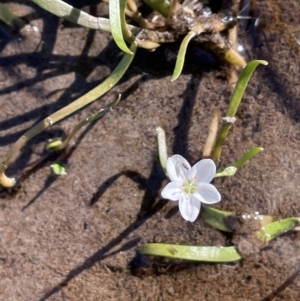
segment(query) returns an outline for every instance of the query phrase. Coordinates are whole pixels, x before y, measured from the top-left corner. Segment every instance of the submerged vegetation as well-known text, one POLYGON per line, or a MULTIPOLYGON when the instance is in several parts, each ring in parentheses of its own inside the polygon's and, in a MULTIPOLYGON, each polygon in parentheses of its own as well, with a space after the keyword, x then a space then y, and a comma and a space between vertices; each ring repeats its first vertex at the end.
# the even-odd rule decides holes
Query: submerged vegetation
MULTIPOLYGON (((222 61, 238 68, 244 67, 246 63, 245 59, 236 51, 237 45, 237 17, 238 1, 230 7, 220 5, 218 12, 214 13, 209 6, 197 1, 187 0, 181 4, 176 0, 170 2, 166 0, 162 1, 145 1, 153 10, 153 15, 149 20, 142 17, 134 1, 118 0, 109 0, 109 19, 92 16, 71 6, 63 1, 57 0, 50 1, 44 0, 31 0, 36 4, 57 16, 88 28, 111 32, 114 41, 125 54, 121 62, 105 81, 95 88, 69 105, 49 116, 24 134, 11 148, 0 165, 0 184, 6 187, 13 187, 16 183, 16 179, 6 177, 5 171, 15 155, 30 139, 48 127, 82 108, 100 97, 116 85, 122 77, 132 62, 137 47, 153 50, 163 44, 182 40, 178 54, 172 80, 176 80, 182 71, 187 47, 191 39, 195 42, 200 44, 202 48, 207 49, 222 61), (139 27, 126 24, 126 15, 139 24, 139 27), (129 49, 126 42, 131 44, 129 49)), ((4 6, 0 5, 0 19, 10 26, 21 26, 25 24, 4 6)))
MULTIPOLYGON (((218 129, 218 117, 213 118, 210 131, 203 153, 204 160, 191 167, 185 159, 175 154, 168 159, 164 130, 158 127, 158 144, 161 166, 165 174, 171 181, 161 193, 164 198, 179 202, 180 211, 184 219, 192 222, 196 220, 200 211, 200 204, 204 202, 202 218, 211 226, 221 231, 232 232, 236 230, 232 225, 232 220, 239 218, 236 214, 212 208, 206 205, 221 201, 221 196, 217 190, 210 182, 215 177, 226 177, 233 176, 239 168, 254 156, 262 151, 263 147, 255 147, 248 151, 241 158, 222 170, 214 170, 222 153, 222 147, 231 127, 234 123, 236 113, 251 76, 257 66, 261 64, 266 66, 267 62, 257 60, 247 63, 237 50, 237 17, 239 6, 239 1, 226 2, 213 9, 205 2, 187 0, 182 3, 177 1, 143 0, 154 12, 147 18, 143 17, 137 4, 132 0, 109 0, 109 18, 95 17, 73 7, 63 1, 57 0, 31 0, 36 4, 52 14, 88 28, 110 32, 117 46, 124 52, 124 56, 112 73, 101 83, 96 87, 70 104, 47 117, 34 126, 18 139, 1 161, 0 170, 0 184, 4 187, 10 188, 16 185, 18 178, 10 178, 6 176, 5 171, 21 148, 33 137, 47 128, 76 112, 80 110, 106 93, 120 81, 130 65, 138 48, 154 50, 162 44, 179 41, 180 45, 171 81, 176 80, 181 74, 184 64, 187 47, 191 41, 212 54, 218 61, 229 66, 233 74, 241 70, 240 75, 227 110, 224 116, 222 126, 218 129)), ((219 247, 209 246, 183 246, 177 245, 148 243, 139 251, 144 254, 199 261, 224 262, 239 260, 242 256, 234 246, 219 247)), ((271 216, 258 214, 252 217, 253 224, 249 229, 249 233, 259 241, 266 242, 299 225, 299 218, 295 217, 273 222, 271 216)), ((65 148, 80 128, 92 121, 104 117, 109 111, 117 106, 120 100, 121 95, 114 102, 80 122, 70 133, 65 140, 57 140, 49 142, 46 146, 46 150, 57 151, 65 148)), ((7 9, 4 5, 0 3, 0 19, 9 26, 21 26, 24 22, 7 9)), ((64 174, 65 170, 63 166, 53 165, 54 174, 64 174)), ((233 76, 231 82, 238 78, 233 76)))

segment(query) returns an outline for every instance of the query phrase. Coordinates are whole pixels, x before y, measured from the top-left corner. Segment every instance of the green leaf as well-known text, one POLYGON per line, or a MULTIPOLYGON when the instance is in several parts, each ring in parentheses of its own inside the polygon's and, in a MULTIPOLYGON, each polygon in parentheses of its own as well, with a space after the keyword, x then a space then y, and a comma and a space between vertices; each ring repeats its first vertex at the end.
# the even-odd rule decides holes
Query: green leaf
POLYGON ((64 166, 60 163, 55 163, 50 166, 52 170, 55 175, 66 175, 66 170, 64 166))
MULTIPOLYGON (((45 123, 45 120, 51 119, 51 125, 55 123, 73 113, 99 98, 115 86, 122 77, 130 65, 132 61, 134 56, 129 54, 125 54, 124 56, 117 66, 109 76, 101 83, 93 89, 60 110, 54 113, 41 122, 45 123)), ((136 46, 134 42, 131 46, 132 53, 136 53, 136 46)), ((39 123, 37 126, 41 124, 39 123)))
MULTIPOLYGON (((267 65, 268 63, 262 60, 253 60, 247 64, 240 74, 239 79, 236 85, 228 107, 225 117, 234 117, 239 106, 245 90, 252 75, 254 71, 259 64, 267 65)), ((221 155, 222 147, 227 136, 232 123, 224 122, 219 132, 216 140, 216 144, 213 153, 212 158, 215 162, 218 161, 221 155)))
POLYGON ((109 16, 111 31, 114 40, 120 49, 126 53, 131 54, 133 53, 130 50, 127 46, 124 40, 122 26, 122 19, 125 14, 125 12, 126 0, 109 0, 109 16))
POLYGON ((290 230, 291 230, 300 224, 300 219, 296 217, 291 217, 293 218, 288 218, 277 221, 270 223, 269 223, 263 227, 262 228, 262 229, 255 232, 255 235, 259 240, 264 241, 269 241, 284 233, 285 233, 290 230))
POLYGON ((255 147, 253 148, 242 156, 242 157, 233 164, 234 167, 239 168, 243 165, 254 156, 259 153, 263 151, 264 149, 260 147, 255 147))
POLYGON ((95 17, 81 10, 77 9, 61 0, 30 0, 45 10, 57 16, 65 19, 78 25, 93 29, 99 29, 107 32, 111 32, 109 20, 105 18, 95 17))
MULTIPOLYGON (((59 110, 47 117, 24 133, 12 146, 6 154, 0 166, 0 184, 6 187, 12 187, 15 179, 8 179, 5 174, 5 171, 7 167, 20 148, 24 146, 29 140, 42 131, 57 122, 75 112, 94 101, 104 94, 117 84, 117 83, 122 77, 130 65, 135 55, 125 54, 121 61, 113 71, 103 82, 93 89, 68 105, 59 110)), ((135 53, 137 48, 135 43, 132 43, 130 48, 133 53, 135 53)))
POLYGON ((168 17, 170 4, 168 0, 143 0, 143 2, 144 2, 148 5, 155 11, 156 11, 166 18, 168 17))
POLYGON ((45 149, 48 150, 56 150, 62 143, 63 142, 59 139, 55 139, 57 140, 51 141, 46 145, 45 149))
POLYGON ((231 262, 236 261, 242 259, 235 247, 225 247, 203 246, 188 246, 172 244, 154 243, 148 243, 139 250, 139 253, 149 255, 159 256, 177 259, 206 262, 215 262, 213 263, 222 262, 231 262))
POLYGON ((185 59, 186 52, 188 44, 192 38, 199 34, 202 30, 202 25, 198 25, 186 35, 181 44, 180 47, 178 54, 174 71, 172 76, 171 81, 175 81, 180 75, 182 71, 185 59))
POLYGON ((13 26, 15 22, 19 22, 17 23, 22 24, 24 23, 24 21, 12 13, 4 4, 0 3, 0 20, 1 20, 9 26, 13 26))
POLYGON ((204 204, 201 205, 203 212, 202 216, 206 223, 210 225, 212 227, 222 231, 228 232, 232 232, 234 230, 227 226, 226 221, 227 218, 233 215, 233 213, 216 209, 204 204))
POLYGON ((252 60, 254 61, 249 62, 242 71, 240 75, 229 104, 226 114, 226 116, 230 117, 234 117, 239 106, 244 93, 250 79, 253 73, 257 66, 261 64, 266 65, 269 63, 263 60, 252 60))
MULTIPOLYGON (((61 0, 30 0, 45 10, 57 16, 79 25, 87 28, 111 32, 110 20, 106 18, 96 17, 89 14, 81 10, 77 9, 61 0)), ((120 19, 122 31, 122 39, 124 43, 124 38, 131 43, 135 41, 139 47, 147 49, 154 49, 160 46, 160 44, 151 40, 151 38, 146 40, 142 39, 135 38, 141 30, 141 28, 126 23, 126 18, 125 13, 122 13, 125 8, 126 0, 120 6, 120 19)), ((169 6, 169 2, 166 0, 149 0, 148 4, 152 5, 158 8, 156 11, 166 13, 166 17, 168 16, 169 6)), ((155 32, 147 29, 143 29, 146 36, 150 37, 155 36, 155 32)), ((124 47, 127 47, 126 44, 123 44, 124 47)))
POLYGON ((237 169, 235 166, 231 166, 227 167, 221 172, 216 173, 214 176, 214 178, 221 177, 225 177, 232 176, 236 173, 237 169))
POLYGON ((260 147, 255 147, 246 153, 238 160, 231 166, 227 167, 221 172, 217 172, 214 177, 214 178, 221 177, 233 176, 236 172, 238 168, 239 168, 243 165, 254 156, 264 150, 260 147))
POLYGON ((95 120, 103 118, 107 113, 111 111, 119 104, 121 98, 120 94, 117 99, 113 102, 107 106, 86 118, 78 123, 67 136, 63 141, 59 140, 56 140, 51 142, 47 144, 46 149, 49 150, 54 151, 58 151, 64 149, 79 130, 85 125, 95 120))

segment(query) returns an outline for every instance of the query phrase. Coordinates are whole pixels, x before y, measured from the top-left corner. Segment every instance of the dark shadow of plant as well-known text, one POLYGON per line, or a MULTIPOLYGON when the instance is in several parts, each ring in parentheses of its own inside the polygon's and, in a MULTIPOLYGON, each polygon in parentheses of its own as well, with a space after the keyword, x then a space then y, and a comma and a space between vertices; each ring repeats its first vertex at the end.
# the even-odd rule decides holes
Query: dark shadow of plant
MULTIPOLYGON (((90 205, 92 210, 93 205, 100 200, 102 196, 120 177, 124 176, 139 184, 140 188, 145 191, 141 204, 140 209, 136 216, 136 220, 122 231, 108 243, 84 261, 81 265, 70 271, 63 281, 58 284, 46 293, 39 301, 44 301, 48 299, 56 293, 60 291, 62 287, 67 285, 70 281, 79 275, 84 271, 89 269, 98 262, 117 253, 115 252, 109 253, 110 250, 122 243, 122 241, 151 218, 164 207, 167 201, 160 199, 159 191, 165 178, 156 156, 156 154, 152 164, 150 176, 146 178, 141 175, 136 171, 128 170, 115 174, 100 185, 97 191, 90 200, 90 205)), ((189 122, 192 112, 192 110, 197 93, 196 94, 197 88, 193 89, 195 93, 184 98, 181 112, 178 116, 178 128, 183 131, 176 130, 175 133, 174 143, 172 148, 173 152, 177 151, 181 154, 186 154, 188 145, 187 140, 188 135, 187 134, 189 122), (185 127, 181 125, 185 123, 185 127)), ((126 247, 135 248, 139 240, 135 240, 134 242, 128 242, 121 246, 118 250, 122 250, 126 247)), ((194 83, 193 77, 188 85, 194 84, 197 86, 198 80, 194 83)), ((176 210, 172 210, 171 215, 175 214, 176 210)), ((170 219, 170 211, 166 216, 170 219)))

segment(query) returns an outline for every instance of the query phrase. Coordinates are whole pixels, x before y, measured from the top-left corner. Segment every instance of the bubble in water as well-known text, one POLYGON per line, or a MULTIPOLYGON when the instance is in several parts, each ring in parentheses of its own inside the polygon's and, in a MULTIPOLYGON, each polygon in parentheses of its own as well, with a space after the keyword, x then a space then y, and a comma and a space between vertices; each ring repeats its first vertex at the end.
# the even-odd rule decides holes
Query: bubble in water
POLYGON ((226 123, 233 124, 236 120, 236 118, 235 117, 225 116, 227 117, 223 117, 222 120, 226 123))
POLYGON ((53 125, 53 121, 52 118, 49 117, 48 116, 47 121, 51 127, 53 125))
POLYGON ((36 26, 32 26, 32 30, 35 32, 40 32, 39 28, 36 26))

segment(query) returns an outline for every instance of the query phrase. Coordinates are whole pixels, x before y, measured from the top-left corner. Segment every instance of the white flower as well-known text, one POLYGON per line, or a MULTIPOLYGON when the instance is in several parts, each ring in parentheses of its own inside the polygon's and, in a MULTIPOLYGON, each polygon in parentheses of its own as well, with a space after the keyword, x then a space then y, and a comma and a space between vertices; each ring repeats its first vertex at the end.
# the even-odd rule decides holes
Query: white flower
POLYGON ((199 215, 201 203, 212 204, 219 202, 221 200, 221 196, 215 187, 210 183, 214 177, 216 170, 215 163, 210 159, 204 159, 195 164, 192 168, 186 159, 179 155, 174 155, 168 158, 166 167, 167 169, 168 175, 171 181, 161 192, 162 197, 174 201, 179 201, 179 210, 184 219, 191 222, 195 221, 198 215, 199 215))

